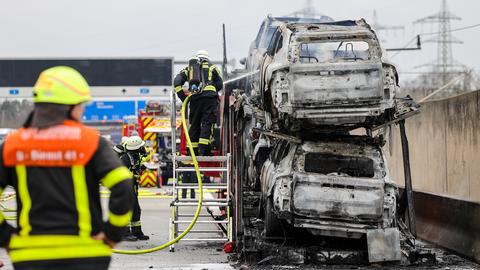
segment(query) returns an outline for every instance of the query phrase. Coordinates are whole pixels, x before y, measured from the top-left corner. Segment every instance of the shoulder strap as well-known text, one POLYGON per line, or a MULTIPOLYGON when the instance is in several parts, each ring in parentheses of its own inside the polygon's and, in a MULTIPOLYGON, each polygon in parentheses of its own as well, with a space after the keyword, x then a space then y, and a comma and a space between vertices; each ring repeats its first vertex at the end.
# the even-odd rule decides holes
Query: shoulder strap
POLYGON ((130 162, 130 166, 133 167, 135 164, 134 159, 131 154, 132 153, 127 152, 126 153, 128 157, 130 162))

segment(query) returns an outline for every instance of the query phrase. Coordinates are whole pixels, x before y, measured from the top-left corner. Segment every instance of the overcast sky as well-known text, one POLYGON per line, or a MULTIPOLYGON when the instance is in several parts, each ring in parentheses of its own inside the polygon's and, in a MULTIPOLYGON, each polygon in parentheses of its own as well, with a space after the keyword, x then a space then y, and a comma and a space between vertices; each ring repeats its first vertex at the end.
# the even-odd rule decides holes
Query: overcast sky
MULTIPOLYGON (((267 14, 281 16, 303 8, 305 4, 304 0, 171 0, 17 0, 11 1, 0 0, 0 57, 94 57, 149 56, 172 56, 178 59, 185 59, 201 48, 208 50, 214 59, 221 59, 222 48, 221 41, 221 24, 225 22, 227 29, 228 57, 239 59, 246 56, 250 42, 254 39, 260 24, 267 14)), ((438 12, 442 0, 313 0, 316 10, 337 20, 365 18, 371 23, 373 10, 377 11, 379 23, 386 25, 404 25, 405 30, 380 34, 386 48, 401 47, 420 32, 434 32, 438 29, 433 25, 411 25, 414 20, 438 12)), ((480 27, 463 31, 456 32, 455 36, 464 41, 464 45, 454 45, 454 56, 460 62, 470 67, 480 70, 480 27)), ((479 23, 480 0, 449 0, 449 6, 452 12, 464 19, 453 22, 452 29, 479 23)), ((397 63, 401 71, 417 71, 412 67, 432 61, 436 58, 437 49, 435 44, 426 44, 421 52, 406 52, 396 56, 391 60, 397 63)))

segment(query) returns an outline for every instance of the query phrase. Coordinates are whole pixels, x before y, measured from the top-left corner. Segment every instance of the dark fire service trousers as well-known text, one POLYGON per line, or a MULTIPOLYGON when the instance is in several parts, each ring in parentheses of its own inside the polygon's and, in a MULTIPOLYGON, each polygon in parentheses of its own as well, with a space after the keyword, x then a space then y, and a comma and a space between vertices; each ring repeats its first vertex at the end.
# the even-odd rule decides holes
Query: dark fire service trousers
POLYGON ((132 231, 133 229, 133 227, 141 227, 141 210, 139 202, 138 195, 139 185, 137 181, 139 179, 134 179, 134 184, 133 188, 134 194, 134 202, 131 221, 132 231))
POLYGON ((217 120, 218 108, 218 98, 215 96, 208 96, 206 97, 200 97, 190 102, 190 112, 189 116, 190 124, 189 134, 193 145, 195 148, 198 144, 198 152, 200 156, 210 155, 211 145, 210 146, 213 135, 214 126, 217 120))
POLYGON ((110 262, 110 258, 106 257, 101 257, 97 258, 89 258, 67 259, 52 260, 40 261, 22 262, 14 265, 14 270, 108 270, 110 262))

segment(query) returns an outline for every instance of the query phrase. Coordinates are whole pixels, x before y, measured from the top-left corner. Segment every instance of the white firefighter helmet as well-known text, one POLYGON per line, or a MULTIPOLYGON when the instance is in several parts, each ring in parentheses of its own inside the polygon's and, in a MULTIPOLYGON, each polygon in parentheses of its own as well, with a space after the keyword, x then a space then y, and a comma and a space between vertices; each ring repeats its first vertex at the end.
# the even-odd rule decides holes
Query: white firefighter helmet
POLYGON ((132 136, 128 138, 125 145, 126 150, 130 150, 132 151, 140 149, 141 147, 145 145, 145 142, 138 136, 132 136))
POLYGON ((209 60, 209 53, 205 50, 200 50, 198 51, 196 56, 200 59, 204 59, 209 60))

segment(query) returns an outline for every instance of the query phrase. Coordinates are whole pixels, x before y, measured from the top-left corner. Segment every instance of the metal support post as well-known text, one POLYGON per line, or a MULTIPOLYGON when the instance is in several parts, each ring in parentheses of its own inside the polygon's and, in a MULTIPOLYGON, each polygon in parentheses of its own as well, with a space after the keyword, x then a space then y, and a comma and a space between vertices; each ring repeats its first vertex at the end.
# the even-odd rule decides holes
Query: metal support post
POLYGON ((408 212, 407 211, 408 219, 408 224, 410 231, 415 238, 417 236, 416 229, 416 220, 414 204, 413 191, 411 174, 410 163, 409 147, 408 140, 405 129, 405 120, 399 121, 401 140, 403 156, 404 173, 405 181, 405 189, 404 194, 402 197, 402 203, 406 203, 408 212))

